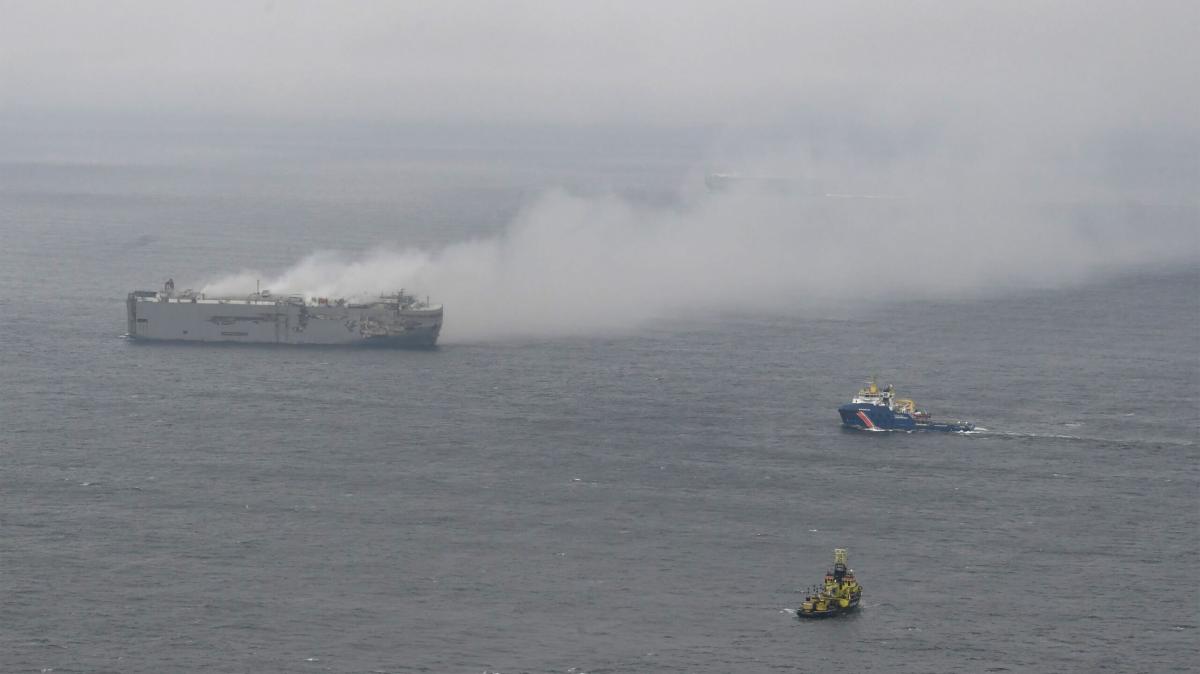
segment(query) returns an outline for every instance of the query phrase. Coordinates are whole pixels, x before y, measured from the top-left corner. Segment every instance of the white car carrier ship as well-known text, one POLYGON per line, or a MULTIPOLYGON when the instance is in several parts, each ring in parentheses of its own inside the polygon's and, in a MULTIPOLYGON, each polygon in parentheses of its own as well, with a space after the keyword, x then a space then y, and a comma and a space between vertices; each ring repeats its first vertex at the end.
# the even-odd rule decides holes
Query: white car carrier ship
POLYGON ((168 280, 161 291, 136 290, 127 296, 127 335, 136 339, 210 342, 427 347, 435 346, 442 325, 443 307, 421 301, 402 290, 367 302, 355 302, 344 299, 308 298, 296 295, 276 296, 265 289, 246 296, 210 296, 190 290, 176 293, 173 281, 168 280))

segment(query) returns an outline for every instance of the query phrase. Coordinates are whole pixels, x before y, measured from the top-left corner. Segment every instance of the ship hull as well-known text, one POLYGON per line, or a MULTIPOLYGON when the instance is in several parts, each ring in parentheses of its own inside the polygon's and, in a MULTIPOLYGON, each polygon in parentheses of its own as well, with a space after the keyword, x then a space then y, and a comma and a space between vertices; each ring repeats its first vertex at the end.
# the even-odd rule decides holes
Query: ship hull
POLYGON ((848 403, 838 408, 844 426, 864 430, 915 430, 917 425, 912 415, 902 412, 897 412, 885 406, 866 403, 848 403))
POLYGON ((919 421, 910 414, 890 409, 886 406, 867 403, 849 403, 838 408, 844 427, 860 430, 877 431, 917 431, 962 432, 973 430, 975 425, 965 422, 937 422, 919 421))
POLYGON ((352 344, 364 347, 377 348, 431 348, 435 346, 439 334, 436 329, 427 328, 425 329, 414 329, 404 335, 395 335, 367 337, 357 342, 352 342, 352 344))
POLYGON ((850 603, 848 607, 833 606, 824 611, 811 610, 806 612, 803 608, 797 609, 796 614, 799 619, 821 619, 832 618, 848 614, 854 612, 858 607, 860 602, 860 598, 850 599, 850 603))
POLYGON ((442 309, 438 307, 423 309, 401 309, 381 303, 337 306, 327 305, 315 306, 286 301, 159 300, 130 294, 127 304, 127 337, 144 341, 309 345, 345 345, 397 348, 418 348, 436 346, 442 323, 442 309))

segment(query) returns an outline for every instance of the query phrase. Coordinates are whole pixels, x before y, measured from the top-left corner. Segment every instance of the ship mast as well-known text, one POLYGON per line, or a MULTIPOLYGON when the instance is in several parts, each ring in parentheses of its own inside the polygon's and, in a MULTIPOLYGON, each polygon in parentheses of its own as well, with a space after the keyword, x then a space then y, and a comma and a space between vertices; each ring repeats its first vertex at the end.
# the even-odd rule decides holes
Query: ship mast
POLYGON ((845 576, 847 569, 847 549, 836 548, 835 551, 835 560, 833 570, 833 575, 836 583, 840 584, 845 576))

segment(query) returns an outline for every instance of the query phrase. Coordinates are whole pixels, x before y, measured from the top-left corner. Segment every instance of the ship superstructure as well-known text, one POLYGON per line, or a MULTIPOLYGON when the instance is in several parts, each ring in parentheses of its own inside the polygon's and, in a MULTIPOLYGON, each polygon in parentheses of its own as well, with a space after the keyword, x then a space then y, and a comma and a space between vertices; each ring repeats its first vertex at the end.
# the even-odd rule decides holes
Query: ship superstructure
POLYGON ((403 291, 361 302, 338 298, 305 297, 298 295, 274 295, 266 289, 244 296, 212 296, 190 290, 176 291, 170 279, 160 291, 136 290, 127 295, 127 333, 129 337, 148 340, 253 343, 430 347, 435 345, 442 325, 443 308, 418 299, 403 291))

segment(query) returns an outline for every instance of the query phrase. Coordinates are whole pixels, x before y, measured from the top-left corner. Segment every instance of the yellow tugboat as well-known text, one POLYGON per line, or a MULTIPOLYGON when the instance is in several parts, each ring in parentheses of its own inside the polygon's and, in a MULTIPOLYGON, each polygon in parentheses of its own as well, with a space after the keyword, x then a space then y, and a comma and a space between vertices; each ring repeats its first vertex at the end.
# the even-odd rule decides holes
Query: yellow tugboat
POLYGON ((847 550, 835 549, 835 560, 832 570, 826 574, 822 586, 809 589, 801 606, 796 613, 799 618, 822 618, 833 617, 854 611, 859 605, 863 587, 856 581, 853 570, 847 568, 847 550))

